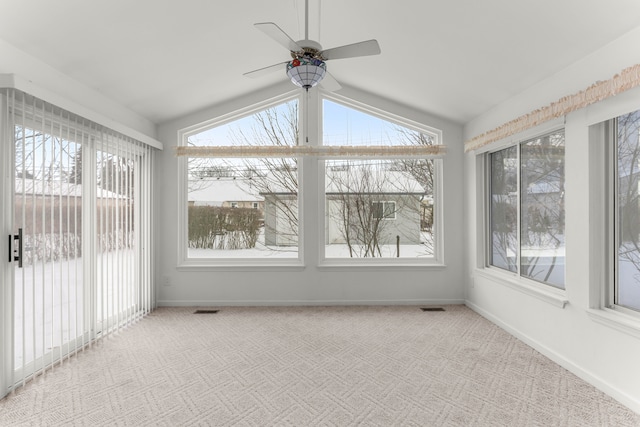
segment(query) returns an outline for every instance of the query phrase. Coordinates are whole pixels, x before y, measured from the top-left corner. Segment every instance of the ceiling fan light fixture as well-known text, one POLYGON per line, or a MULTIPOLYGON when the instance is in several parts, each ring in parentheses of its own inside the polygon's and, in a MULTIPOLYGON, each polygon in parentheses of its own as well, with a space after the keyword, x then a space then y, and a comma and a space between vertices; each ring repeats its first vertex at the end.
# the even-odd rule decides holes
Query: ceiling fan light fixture
POLYGON ((326 65, 324 61, 318 58, 298 57, 287 63, 286 71, 287 75, 294 84, 307 90, 312 87, 316 86, 324 77, 326 73, 326 65))

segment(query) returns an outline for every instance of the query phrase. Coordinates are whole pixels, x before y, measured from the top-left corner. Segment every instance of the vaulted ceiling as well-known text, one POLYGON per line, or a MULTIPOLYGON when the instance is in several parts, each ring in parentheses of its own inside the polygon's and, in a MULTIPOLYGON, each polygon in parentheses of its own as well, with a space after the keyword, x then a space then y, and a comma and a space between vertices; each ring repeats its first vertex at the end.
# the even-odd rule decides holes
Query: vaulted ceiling
MULTIPOLYGON (((636 0, 392 0, 309 0, 309 37, 328 48, 374 38, 378 40, 383 54, 376 56, 328 61, 328 70, 341 84, 375 94, 419 110, 464 123, 612 41, 640 24, 640 2, 636 0)), ((0 38, 155 123, 160 123, 286 80, 284 69, 259 79, 248 79, 242 73, 288 60, 289 52, 252 26, 258 22, 275 22, 296 41, 304 38, 304 0, 0 0, 0 38)), ((10 66, 2 64, 0 72, 11 72, 10 66)))

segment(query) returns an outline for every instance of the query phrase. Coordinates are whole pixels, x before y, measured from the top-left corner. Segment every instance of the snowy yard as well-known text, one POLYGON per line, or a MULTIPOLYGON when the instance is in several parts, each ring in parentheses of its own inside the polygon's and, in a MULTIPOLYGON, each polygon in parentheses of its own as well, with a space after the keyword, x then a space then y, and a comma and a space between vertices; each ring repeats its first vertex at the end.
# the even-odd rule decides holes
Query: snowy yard
POLYGON ((45 262, 37 261, 32 265, 26 265, 22 268, 15 267, 15 284, 14 307, 15 325, 14 329, 15 363, 16 368, 28 363, 48 353, 53 349, 66 345, 89 329, 89 319, 85 319, 83 304, 96 304, 96 323, 116 315, 118 310, 136 304, 134 253, 132 249, 122 249, 99 256, 96 261, 97 288, 93 292, 86 286, 83 277, 83 258, 45 262), (116 265, 125 266, 116 270, 116 265))
MULTIPOLYGON (((264 246, 264 233, 261 233, 255 248, 230 250, 204 249, 188 248, 188 258, 198 258, 202 259, 213 258, 298 258, 298 247, 292 246, 264 246)), ((426 232, 421 232, 421 244, 417 245, 400 245, 400 257, 407 258, 422 258, 433 257, 433 234, 426 232)), ((329 244, 325 246, 325 258, 350 258, 349 247, 345 244, 329 244)), ((397 248, 395 244, 380 246, 383 258, 393 258, 397 257, 397 248)))

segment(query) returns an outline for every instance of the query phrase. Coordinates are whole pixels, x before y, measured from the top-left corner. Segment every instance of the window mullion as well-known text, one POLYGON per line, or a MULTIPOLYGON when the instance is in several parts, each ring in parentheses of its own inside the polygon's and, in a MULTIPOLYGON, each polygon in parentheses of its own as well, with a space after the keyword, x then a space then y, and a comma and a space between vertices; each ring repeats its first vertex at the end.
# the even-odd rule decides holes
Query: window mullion
POLYGON ((521 217, 522 213, 522 190, 521 171, 522 173, 521 154, 522 144, 518 144, 516 152, 517 152, 517 191, 516 198, 517 196, 516 209, 516 231, 517 229, 516 238, 516 271, 518 276, 522 276, 521 267, 522 236, 522 221, 521 217))
POLYGON ((491 154, 485 154, 483 161, 485 179, 482 199, 484 204, 484 216, 485 214, 484 227, 485 230, 484 235, 485 240, 484 245, 484 252, 483 267, 488 267, 493 265, 493 231, 492 227, 493 221, 492 202, 491 204, 492 192, 492 173, 491 154))
POLYGON ((605 132, 607 139, 612 142, 607 146, 606 154, 609 158, 608 164, 610 168, 611 172, 607 174, 607 223, 607 229, 610 233, 607 237, 607 244, 609 256, 610 268, 608 272, 607 277, 614 286, 607 286, 605 298, 605 305, 611 307, 617 304, 617 300, 619 281, 619 262, 618 255, 620 242, 619 233, 619 203, 618 190, 619 186, 618 159, 618 119, 612 119, 605 132))
MULTIPOLYGON (((319 162, 317 158, 310 156, 299 157, 298 163, 302 165, 300 173, 299 204, 299 226, 301 243, 300 248, 301 252, 300 257, 304 264, 317 264, 319 259, 323 256, 323 250, 318 243, 319 239, 318 231, 323 230, 325 226, 321 222, 324 217, 320 212, 324 212, 323 205, 320 200, 322 195, 320 189, 324 182, 320 183, 319 162)), ((301 134, 299 145, 308 146, 318 146, 322 145, 320 96, 318 90, 312 90, 304 93, 302 97, 300 116, 301 134)))

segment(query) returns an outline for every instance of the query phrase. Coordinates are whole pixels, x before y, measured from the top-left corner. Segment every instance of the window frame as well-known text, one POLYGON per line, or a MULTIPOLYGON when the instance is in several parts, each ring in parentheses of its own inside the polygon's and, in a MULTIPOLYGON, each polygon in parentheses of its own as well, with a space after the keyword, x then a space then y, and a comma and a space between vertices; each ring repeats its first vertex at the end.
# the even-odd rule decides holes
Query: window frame
MULTIPOLYGON (((298 250, 298 257, 274 258, 228 258, 222 257, 202 258, 188 257, 188 157, 178 157, 178 228, 177 271, 209 270, 236 271, 240 269, 246 270, 248 268, 264 270, 300 270, 304 269, 303 258, 303 236, 302 217, 303 197, 299 190, 297 196, 299 221, 298 250)), ((246 107, 231 111, 213 118, 179 130, 177 142, 179 146, 187 146, 189 136, 236 121, 269 108, 292 101, 297 100, 299 108, 298 113, 299 133, 304 127, 304 116, 300 114, 304 99, 299 91, 292 91, 263 101, 252 104, 246 107)), ((302 176, 304 166, 298 157, 298 180, 302 176)))
POLYGON ((492 146, 481 153, 481 168, 479 176, 483 183, 481 196, 484 216, 482 236, 483 246, 482 251, 483 255, 481 267, 477 271, 481 275, 495 279, 500 283, 540 299, 563 309, 568 303, 566 288, 566 269, 565 274, 564 288, 560 288, 550 284, 522 275, 521 270, 521 252, 522 248, 521 223, 522 194, 521 183, 521 146, 527 142, 563 131, 566 143, 566 129, 563 121, 562 123, 552 123, 546 127, 532 129, 528 132, 517 135, 513 138, 492 146), (517 200, 516 205, 517 209, 516 224, 517 254, 516 271, 510 271, 491 264, 493 251, 492 240, 491 182, 492 178, 491 155, 512 147, 517 147, 517 200))
MULTIPOLYGON (((397 258, 343 258, 327 257, 325 251, 325 243, 326 221, 320 221, 318 242, 320 259, 318 264, 318 268, 327 270, 360 267, 360 266, 369 268, 373 266, 410 269, 436 268, 440 269, 446 267, 444 256, 444 235, 443 166, 443 157, 432 158, 434 169, 433 198, 433 213, 434 221, 432 231, 434 235, 434 253, 432 257, 418 258, 401 257, 397 258)), ((443 132, 436 128, 423 124, 341 95, 336 93, 320 93, 317 100, 318 116, 318 135, 319 145, 324 144, 322 139, 324 122, 323 113, 323 102, 326 100, 402 127, 429 135, 434 139, 434 145, 444 145, 443 132)), ((326 215, 326 197, 325 193, 326 167, 324 160, 318 160, 319 184, 319 214, 323 219, 326 215)), ((392 160, 405 157, 357 157, 362 160, 392 160)), ((338 157, 331 160, 346 160, 338 157)))
POLYGON ((618 117, 640 110, 636 110, 624 114, 618 115, 602 123, 604 127, 604 135, 606 143, 604 159, 605 165, 605 207, 606 251, 606 263, 607 279, 605 283, 603 292, 604 296, 603 303, 604 308, 620 313, 640 321, 640 310, 618 304, 619 282, 619 269, 618 248, 620 243, 619 230, 619 213, 620 207, 617 195, 619 187, 618 130, 618 117))
POLYGON ((396 201, 391 201, 383 200, 381 201, 372 201, 372 207, 374 214, 374 219, 385 220, 396 220, 396 201), (387 209, 385 209, 387 205, 393 205, 393 216, 390 216, 385 213, 387 209), (375 212, 378 211, 373 207, 376 205, 382 205, 381 213, 382 211, 382 216, 378 217, 375 212))
POLYGON ((590 189, 592 193, 597 194, 600 208, 594 213, 594 217, 598 219, 591 228, 590 232, 596 235, 596 243, 591 255, 597 271, 602 273, 592 283, 590 288, 589 307, 587 313, 591 320, 604 326, 640 339, 640 312, 615 304, 615 288, 617 284, 616 272, 617 250, 615 235, 616 210, 614 204, 616 203, 617 155, 616 128, 611 124, 620 116, 636 110, 638 101, 628 104, 626 108, 616 108, 613 118, 609 113, 602 114, 599 120, 590 125, 590 154, 596 159, 603 159, 593 163, 590 167, 594 169, 592 174, 595 178, 590 189))
MULTIPOLYGON (((433 159, 435 179, 433 193, 433 214, 435 218, 433 229, 435 250, 432 258, 394 258, 326 259, 324 255, 325 242, 323 234, 325 230, 324 157, 298 157, 299 188, 297 201, 299 210, 298 227, 298 258, 188 258, 188 205, 187 200, 188 156, 178 156, 178 226, 177 271, 224 271, 255 270, 300 271, 310 263, 321 269, 335 269, 361 267, 369 269, 373 267, 424 268, 444 268, 444 226, 442 154, 433 159)), ((302 92, 295 90, 283 94, 184 128, 178 131, 178 146, 186 146, 188 136, 229 123, 273 106, 297 99, 299 108, 299 145, 321 146, 323 121, 321 104, 325 98, 332 101, 394 123, 431 135, 438 144, 442 144, 442 131, 339 95, 318 90, 302 92)), ((357 157, 363 160, 370 157, 357 157)))

